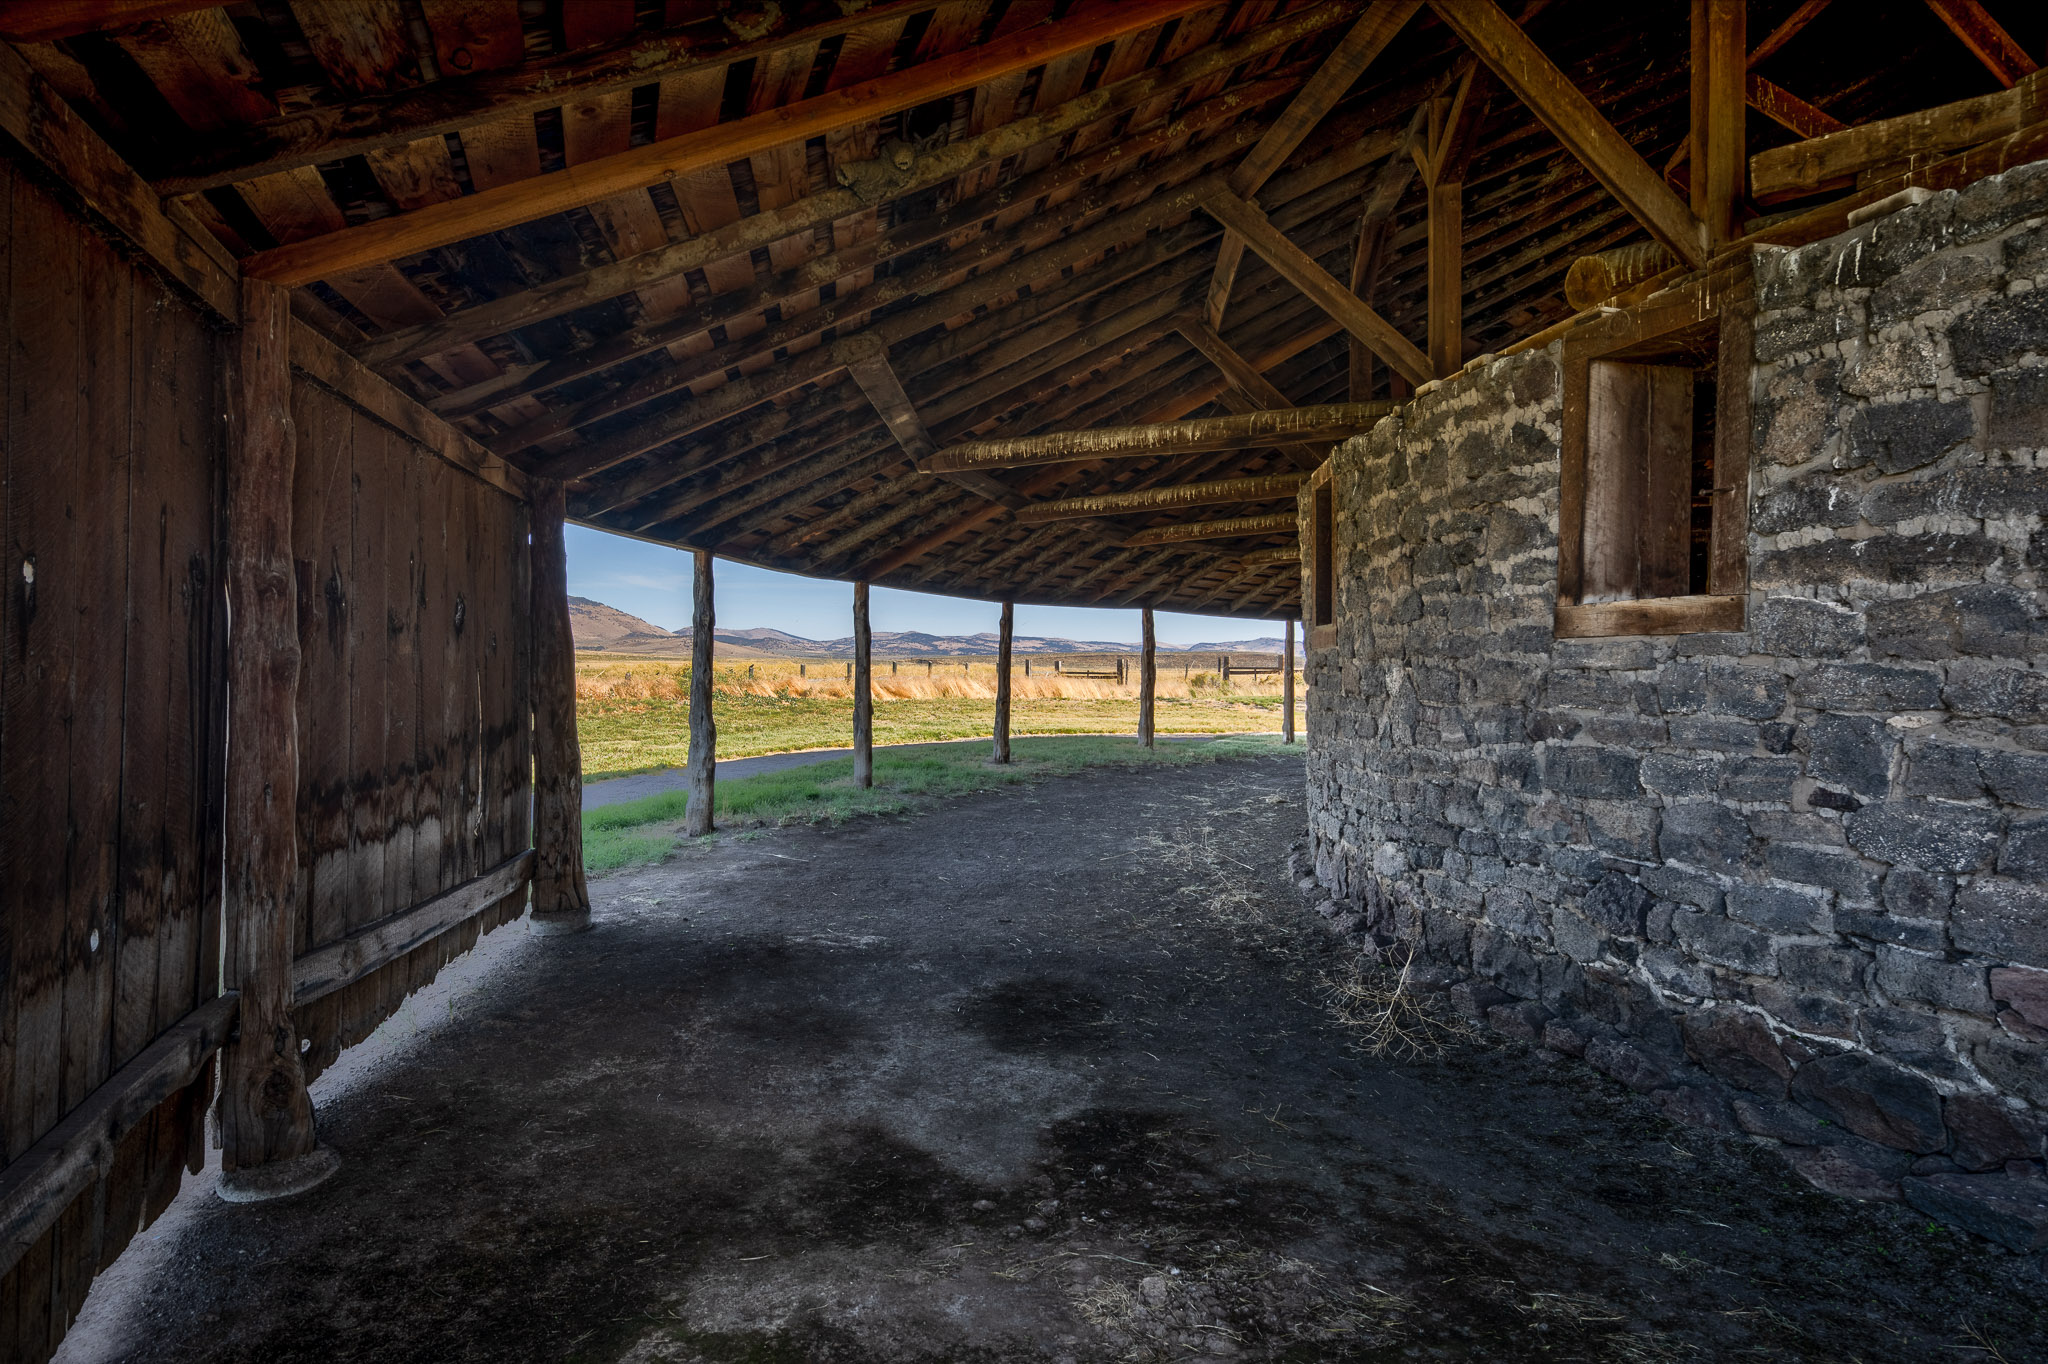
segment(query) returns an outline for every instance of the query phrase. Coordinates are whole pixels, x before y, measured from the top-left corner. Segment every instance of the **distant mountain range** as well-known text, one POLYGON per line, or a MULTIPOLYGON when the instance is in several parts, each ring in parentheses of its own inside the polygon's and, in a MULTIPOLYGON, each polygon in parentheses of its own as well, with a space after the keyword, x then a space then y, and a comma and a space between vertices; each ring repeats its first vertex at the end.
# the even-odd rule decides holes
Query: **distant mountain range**
MULTIPOLYGON (((571 596, 569 600, 573 635, 576 649, 668 657, 687 655, 693 635, 689 628, 671 632, 642 619, 591 599, 571 596)), ((812 640, 769 628, 715 630, 715 653, 722 658, 850 657, 853 651, 852 636, 831 640, 812 640)), ((883 658, 994 656, 998 651, 998 635, 991 631, 968 636, 945 636, 916 632, 877 632, 872 637, 872 655, 883 658)), ((1019 636, 1013 638, 1014 653, 1037 655, 1137 652, 1136 643, 1019 636)), ((1277 654, 1284 645, 1278 636, 1244 640, 1203 643, 1182 649, 1160 645, 1160 652, 1241 653, 1277 654)))

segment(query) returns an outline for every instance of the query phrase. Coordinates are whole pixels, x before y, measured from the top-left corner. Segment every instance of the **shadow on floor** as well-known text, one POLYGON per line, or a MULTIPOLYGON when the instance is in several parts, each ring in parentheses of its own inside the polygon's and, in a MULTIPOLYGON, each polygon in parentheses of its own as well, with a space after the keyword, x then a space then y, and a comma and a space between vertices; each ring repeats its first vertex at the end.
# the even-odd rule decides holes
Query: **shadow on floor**
POLYGON ((233 1208, 192 1196, 95 1300, 69 1361, 736 1361, 1386 1359, 1608 1361, 2026 1359, 2043 1337, 2043 1286, 2035 1267, 1891 1205, 1854 1204, 1809 1191, 1761 1149, 1666 1122, 1649 1105, 1578 1065, 1491 1043, 1404 1065, 1363 1059, 1318 996, 1332 951, 1282 874, 1284 852, 1303 824, 1301 759, 1292 755, 1192 768, 1104 771, 959 801, 915 817, 733 837, 594 884, 598 930, 568 939, 525 939, 516 927, 399 1016, 355 1068, 322 1079, 322 1131, 346 1161, 331 1184, 294 1203, 233 1208))

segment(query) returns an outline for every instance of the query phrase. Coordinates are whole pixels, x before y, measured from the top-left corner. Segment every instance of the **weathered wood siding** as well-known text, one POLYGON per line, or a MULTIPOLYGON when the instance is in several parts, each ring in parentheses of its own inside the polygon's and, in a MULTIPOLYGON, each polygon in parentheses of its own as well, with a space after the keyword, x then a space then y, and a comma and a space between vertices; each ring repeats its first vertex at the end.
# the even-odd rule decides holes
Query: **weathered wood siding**
MULTIPOLYGON (((302 896, 297 955, 334 943, 478 876, 530 845, 530 704, 528 694, 527 509, 517 500, 443 461, 303 375, 295 375, 292 405, 298 440, 294 533, 302 659, 299 711, 302 896)), ((309 1077, 362 1038, 480 934, 522 911, 524 889, 385 968, 298 1010, 309 1077)))
MULTIPOLYGON (((218 339, 199 316, 125 259, 12 162, 0 158, 0 389, 5 395, 0 503, 5 582, 0 595, 0 1162, 13 1162, 166 1029, 217 993, 224 622, 220 549, 222 434, 217 405, 218 339)), ((199 1169, 210 1072, 130 1131, 111 1163, 0 1281, 0 1358, 42 1361, 77 1312, 92 1278, 176 1193, 182 1168, 199 1169)))

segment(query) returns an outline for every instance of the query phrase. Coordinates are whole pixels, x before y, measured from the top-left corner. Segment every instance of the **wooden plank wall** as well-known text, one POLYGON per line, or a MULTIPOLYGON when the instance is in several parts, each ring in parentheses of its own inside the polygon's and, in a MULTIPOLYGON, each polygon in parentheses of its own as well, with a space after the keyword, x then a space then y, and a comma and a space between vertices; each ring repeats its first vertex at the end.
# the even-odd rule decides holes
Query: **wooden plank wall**
MULTIPOLYGON (((15 163, 0 157, 0 386, 6 397, 0 424, 0 536, 4 536, 4 590, 0 590, 0 1162, 12 1162, 169 1026, 217 993, 224 620, 220 548, 223 435, 217 414, 218 338, 198 315, 109 246, 15 163)), ((210 1075, 163 1104, 122 1142, 113 1161, 0 1282, 0 1358, 43 1361, 77 1312, 92 1279, 175 1195, 183 1169, 199 1169, 210 1075)))
MULTIPOLYGON (((527 514, 524 504, 423 450, 407 438, 301 374, 295 375, 293 406, 298 439, 294 532, 302 656, 300 703, 301 956, 399 914, 494 867, 530 844, 530 705, 528 697, 527 514)), ((378 972, 298 1010, 309 1079, 370 1031, 484 932, 523 911, 524 889, 378 972)))

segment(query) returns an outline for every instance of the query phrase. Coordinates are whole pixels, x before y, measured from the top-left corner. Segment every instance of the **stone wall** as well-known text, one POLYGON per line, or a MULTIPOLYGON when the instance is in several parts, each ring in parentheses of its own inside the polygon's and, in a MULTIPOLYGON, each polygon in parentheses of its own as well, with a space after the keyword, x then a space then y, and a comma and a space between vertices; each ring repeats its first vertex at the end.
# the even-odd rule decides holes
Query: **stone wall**
POLYGON ((1773 1138, 1817 1183, 1867 1194, 1908 1197, 2016 1247, 2048 1241, 2048 1201, 2005 1173, 2039 1178, 2048 1105, 2048 529, 2048 165, 1930 199, 1808 249, 1761 251, 1757 264, 1749 627, 1740 633, 1555 640, 1561 383, 1558 347, 1489 362, 1436 386, 1334 456, 1338 626, 1309 662, 1311 850, 1318 879, 1384 943, 1404 936, 1463 979, 1459 999, 1506 1029, 1583 1056, 1679 1115, 1773 1138))

